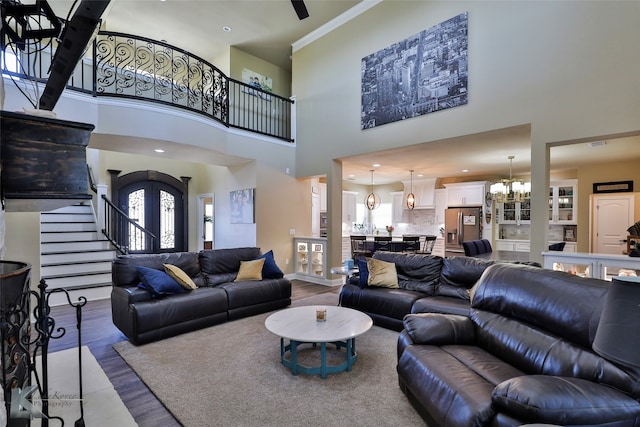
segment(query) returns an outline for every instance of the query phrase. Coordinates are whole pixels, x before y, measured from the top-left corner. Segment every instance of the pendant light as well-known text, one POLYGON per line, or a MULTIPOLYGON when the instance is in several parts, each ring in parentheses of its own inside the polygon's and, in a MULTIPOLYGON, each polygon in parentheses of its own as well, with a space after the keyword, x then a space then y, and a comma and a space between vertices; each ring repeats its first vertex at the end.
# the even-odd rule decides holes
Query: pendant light
POLYGON ((412 177, 414 170, 410 170, 411 175, 410 188, 410 192, 407 196, 406 203, 408 209, 413 210, 415 206, 415 195, 413 194, 412 185, 412 177))
POLYGON ((373 191, 373 176, 374 170, 370 170, 371 174, 371 191, 366 197, 364 202, 367 209, 372 210, 376 209, 380 204, 380 197, 376 195, 373 191))
POLYGON ((515 201, 514 202, 523 202, 527 196, 531 191, 531 182, 524 182, 519 179, 514 179, 512 176, 512 163, 515 156, 511 155, 507 157, 510 162, 509 171, 509 179, 503 179, 499 182, 494 183, 490 187, 490 192, 493 200, 497 201, 499 203, 515 201))

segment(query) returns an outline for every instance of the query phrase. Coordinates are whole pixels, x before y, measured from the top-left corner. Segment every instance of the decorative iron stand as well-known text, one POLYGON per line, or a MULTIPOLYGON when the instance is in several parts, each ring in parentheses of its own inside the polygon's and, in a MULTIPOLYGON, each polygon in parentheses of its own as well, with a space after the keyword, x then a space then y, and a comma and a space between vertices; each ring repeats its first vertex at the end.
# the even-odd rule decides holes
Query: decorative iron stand
MULTIPOLYGON (((3 354, 7 351, 5 337, 11 337, 10 331, 16 331, 26 327, 27 333, 12 343, 11 358, 15 358, 15 365, 24 365, 25 361, 29 372, 26 383, 20 384, 16 382, 7 385, 5 376, 3 385, 6 397, 10 397, 9 390, 13 388, 29 385, 31 376, 35 379, 40 397, 42 406, 40 410, 43 416, 41 422, 41 427, 49 427, 49 420, 58 420, 63 427, 65 422, 61 417, 49 415, 48 388, 48 349, 50 339, 60 339, 66 334, 66 328, 56 326, 55 320, 50 314, 49 298, 56 293, 64 293, 68 304, 76 310, 76 324, 78 332, 78 361, 80 417, 75 422, 75 427, 84 427, 83 385, 82 374, 82 339, 81 335, 82 307, 88 302, 83 295, 74 303, 66 289, 58 288, 47 291, 47 283, 43 279, 39 282, 38 291, 30 290, 28 286, 21 299, 21 303, 12 304, 11 309, 2 321, 1 327, 2 333, 2 350, 3 354), (36 305, 33 311, 35 331, 31 331, 29 325, 29 298, 33 296, 36 300, 36 305), (42 373, 38 374, 36 363, 36 357, 39 353, 41 357, 42 373)), ((10 411, 10 399, 5 399, 7 407, 8 427, 30 425, 30 418, 11 418, 10 411)))

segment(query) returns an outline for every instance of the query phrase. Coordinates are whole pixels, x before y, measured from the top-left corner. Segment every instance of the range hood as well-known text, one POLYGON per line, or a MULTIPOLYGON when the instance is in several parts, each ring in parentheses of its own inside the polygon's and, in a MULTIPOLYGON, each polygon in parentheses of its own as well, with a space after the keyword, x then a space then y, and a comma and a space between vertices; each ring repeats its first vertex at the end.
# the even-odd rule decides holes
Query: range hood
MULTIPOLYGON (((436 178, 429 178, 427 179, 421 179, 410 181, 402 181, 404 188, 404 200, 406 200, 407 196, 411 191, 414 194, 416 201, 414 209, 435 209, 435 194, 436 178)), ((406 204, 403 208, 407 209, 406 204)))

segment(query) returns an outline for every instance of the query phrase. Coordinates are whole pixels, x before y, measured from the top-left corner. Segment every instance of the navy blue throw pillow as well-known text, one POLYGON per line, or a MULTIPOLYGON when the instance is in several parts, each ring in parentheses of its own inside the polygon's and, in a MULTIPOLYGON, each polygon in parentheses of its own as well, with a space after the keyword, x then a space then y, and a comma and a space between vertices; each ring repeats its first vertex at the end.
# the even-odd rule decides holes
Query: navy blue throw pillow
POLYGON ((273 251, 271 250, 257 258, 265 258, 265 262, 263 266, 262 273, 262 277, 268 279, 277 279, 285 277, 281 269, 277 265, 274 258, 273 251))
POLYGON ((185 292, 185 289, 169 275, 163 271, 145 267, 135 266, 141 281, 145 288, 155 296, 167 295, 185 292))
POLYGON ((358 259, 357 264, 359 272, 359 280, 358 285, 360 288, 364 288, 368 287, 368 279, 369 275, 367 261, 365 260, 358 259))

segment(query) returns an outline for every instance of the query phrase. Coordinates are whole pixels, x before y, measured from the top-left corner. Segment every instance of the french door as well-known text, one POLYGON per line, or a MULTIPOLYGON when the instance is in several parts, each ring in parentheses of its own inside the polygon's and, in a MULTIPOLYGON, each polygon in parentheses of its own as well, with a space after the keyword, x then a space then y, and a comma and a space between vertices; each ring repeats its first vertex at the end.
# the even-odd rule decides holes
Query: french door
POLYGON ((149 244, 147 239, 142 238, 142 231, 131 225, 128 230, 129 248, 130 253, 143 252, 141 253, 176 252, 184 251, 184 221, 183 194, 181 190, 163 182, 146 180, 129 183, 119 189, 119 207, 124 212, 141 227, 147 229, 156 236, 151 247, 145 247, 149 244))

